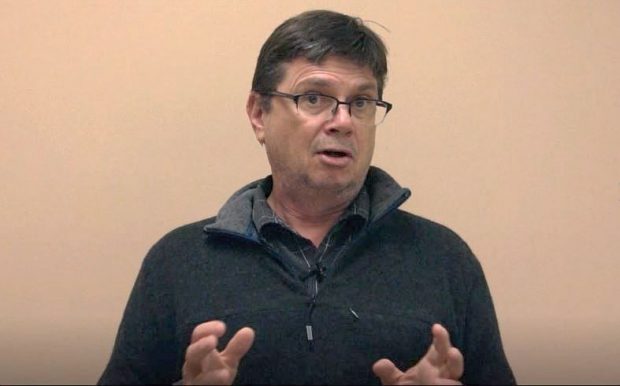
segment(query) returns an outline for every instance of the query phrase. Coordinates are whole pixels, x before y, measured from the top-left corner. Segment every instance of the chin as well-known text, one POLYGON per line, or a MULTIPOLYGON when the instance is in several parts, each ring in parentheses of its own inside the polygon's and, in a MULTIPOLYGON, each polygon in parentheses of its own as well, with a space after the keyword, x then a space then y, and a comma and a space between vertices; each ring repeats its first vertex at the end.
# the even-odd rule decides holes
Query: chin
POLYGON ((327 176, 321 176, 321 178, 310 178, 308 182, 311 187, 318 190, 326 190, 338 195, 342 194, 346 194, 350 192, 357 194, 357 192, 363 183, 357 180, 349 177, 345 178, 338 178, 338 176, 333 176, 329 175, 327 176))

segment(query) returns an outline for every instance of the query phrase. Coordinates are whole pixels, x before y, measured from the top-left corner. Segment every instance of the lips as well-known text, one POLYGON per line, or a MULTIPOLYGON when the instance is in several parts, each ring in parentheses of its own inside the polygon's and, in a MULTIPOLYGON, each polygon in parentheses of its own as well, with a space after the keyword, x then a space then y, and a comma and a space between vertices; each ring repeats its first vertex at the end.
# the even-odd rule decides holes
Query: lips
POLYGON ((325 155, 329 157, 342 158, 346 157, 351 158, 353 157, 351 150, 344 148, 325 148, 320 150, 316 152, 319 154, 325 155))
POLYGON ((319 149, 316 153, 318 157, 322 164, 330 168, 344 168, 352 165, 353 161, 353 153, 350 149, 343 147, 324 147, 319 149))
POLYGON ((338 157, 336 158, 345 157, 350 157, 350 154, 346 152, 338 151, 327 150, 319 152, 319 154, 323 154, 330 157, 338 157))

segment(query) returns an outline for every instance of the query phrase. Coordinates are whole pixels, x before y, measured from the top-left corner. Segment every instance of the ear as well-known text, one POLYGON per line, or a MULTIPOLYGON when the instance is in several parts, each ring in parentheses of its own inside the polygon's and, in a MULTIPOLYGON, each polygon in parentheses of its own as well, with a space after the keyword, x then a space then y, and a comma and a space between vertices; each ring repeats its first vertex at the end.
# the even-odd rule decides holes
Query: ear
POLYGON ((264 117, 264 112, 261 105, 261 99, 260 95, 253 91, 251 91, 248 98, 246 105, 246 112, 247 114, 255 134, 256 138, 261 145, 264 143, 265 137, 265 127, 263 119, 264 117))

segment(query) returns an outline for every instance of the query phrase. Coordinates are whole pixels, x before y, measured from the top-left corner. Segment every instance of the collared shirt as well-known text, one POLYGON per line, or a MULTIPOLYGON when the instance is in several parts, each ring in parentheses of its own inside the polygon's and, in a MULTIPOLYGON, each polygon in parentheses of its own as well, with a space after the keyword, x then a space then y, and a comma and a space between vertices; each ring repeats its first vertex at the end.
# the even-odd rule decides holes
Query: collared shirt
POLYGON ((308 239, 299 234, 274 212, 267 202, 267 198, 272 188, 272 178, 267 178, 255 191, 253 199, 252 220, 260 236, 262 242, 280 258, 283 265, 294 275, 307 284, 309 294, 314 297, 318 292, 319 283, 330 273, 330 268, 346 249, 357 234, 368 222, 370 201, 368 193, 364 185, 356 197, 323 239, 318 248, 308 239))

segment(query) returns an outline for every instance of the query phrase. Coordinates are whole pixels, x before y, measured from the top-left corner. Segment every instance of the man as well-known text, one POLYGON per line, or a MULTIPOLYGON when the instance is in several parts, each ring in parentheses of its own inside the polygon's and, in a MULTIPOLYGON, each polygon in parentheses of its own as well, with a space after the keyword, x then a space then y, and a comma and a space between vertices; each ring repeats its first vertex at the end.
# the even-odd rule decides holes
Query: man
POLYGON ((229 199, 216 217, 176 229, 157 243, 146 257, 128 303, 111 358, 99 383, 169 383, 181 380, 187 384, 275 383, 364 384, 370 383, 403 384, 515 383, 504 354, 492 302, 481 267, 465 243, 447 228, 397 209, 411 194, 380 169, 371 166, 376 130, 392 106, 381 99, 387 71, 386 50, 381 40, 358 19, 330 11, 310 11, 291 18, 277 28, 261 49, 246 109, 256 137, 265 148, 272 172, 271 176, 243 187, 229 199))

